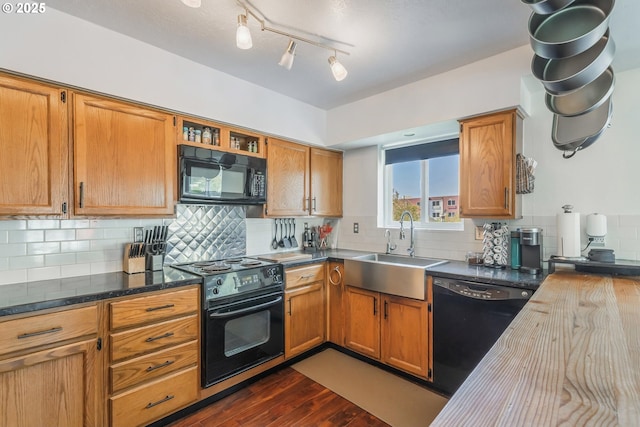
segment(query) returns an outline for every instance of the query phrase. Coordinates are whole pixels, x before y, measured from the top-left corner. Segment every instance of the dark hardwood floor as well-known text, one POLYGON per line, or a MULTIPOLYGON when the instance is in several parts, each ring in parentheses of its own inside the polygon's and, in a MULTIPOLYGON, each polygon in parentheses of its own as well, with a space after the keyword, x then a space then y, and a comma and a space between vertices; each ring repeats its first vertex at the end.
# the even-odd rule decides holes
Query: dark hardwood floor
POLYGON ((286 367, 180 420, 173 423, 169 427, 208 427, 212 426, 257 427, 276 426, 280 427, 293 426, 347 426, 351 427, 372 426, 389 426, 387 424, 345 399, 289 367, 286 367))

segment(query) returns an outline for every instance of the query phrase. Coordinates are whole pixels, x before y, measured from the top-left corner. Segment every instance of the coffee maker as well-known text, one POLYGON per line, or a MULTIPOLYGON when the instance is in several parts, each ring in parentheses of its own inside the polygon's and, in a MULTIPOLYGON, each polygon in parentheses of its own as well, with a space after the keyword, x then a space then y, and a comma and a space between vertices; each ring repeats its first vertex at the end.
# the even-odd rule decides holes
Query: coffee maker
POLYGON ((521 263, 520 270, 535 275, 542 273, 543 243, 542 228, 522 228, 520 231, 520 241, 521 263))

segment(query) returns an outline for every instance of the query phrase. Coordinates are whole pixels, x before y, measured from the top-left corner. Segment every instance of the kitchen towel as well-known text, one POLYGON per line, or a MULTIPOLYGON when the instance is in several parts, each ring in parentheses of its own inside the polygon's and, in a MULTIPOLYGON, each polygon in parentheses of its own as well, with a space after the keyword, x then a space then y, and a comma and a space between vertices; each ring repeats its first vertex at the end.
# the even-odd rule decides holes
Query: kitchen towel
POLYGON ((573 212, 564 212, 556 215, 557 229, 557 243, 559 255, 565 257, 571 258, 576 257, 580 257, 581 253, 580 244, 580 214, 573 212))

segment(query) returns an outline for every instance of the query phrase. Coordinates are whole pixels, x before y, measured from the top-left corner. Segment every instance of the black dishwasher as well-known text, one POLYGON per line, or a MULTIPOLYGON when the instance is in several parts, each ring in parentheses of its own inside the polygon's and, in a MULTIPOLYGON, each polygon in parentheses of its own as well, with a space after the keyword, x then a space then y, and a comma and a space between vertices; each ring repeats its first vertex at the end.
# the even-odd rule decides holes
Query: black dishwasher
POLYGON ((433 284, 433 363, 434 386, 450 394, 454 393, 493 345, 533 294, 533 290, 520 288, 434 277, 433 284))

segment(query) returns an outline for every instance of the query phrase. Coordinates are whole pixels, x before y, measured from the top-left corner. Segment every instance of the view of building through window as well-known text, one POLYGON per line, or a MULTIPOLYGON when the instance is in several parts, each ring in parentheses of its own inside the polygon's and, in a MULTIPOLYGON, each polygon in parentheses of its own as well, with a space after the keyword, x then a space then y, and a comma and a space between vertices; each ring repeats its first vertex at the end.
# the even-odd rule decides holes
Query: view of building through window
POLYGON ((412 214, 414 220, 427 223, 444 222, 459 222, 459 185, 458 181, 459 155, 451 155, 424 160, 418 160, 387 165, 386 175, 392 191, 390 195, 392 199, 392 221, 399 221, 401 213, 406 210, 412 214))

